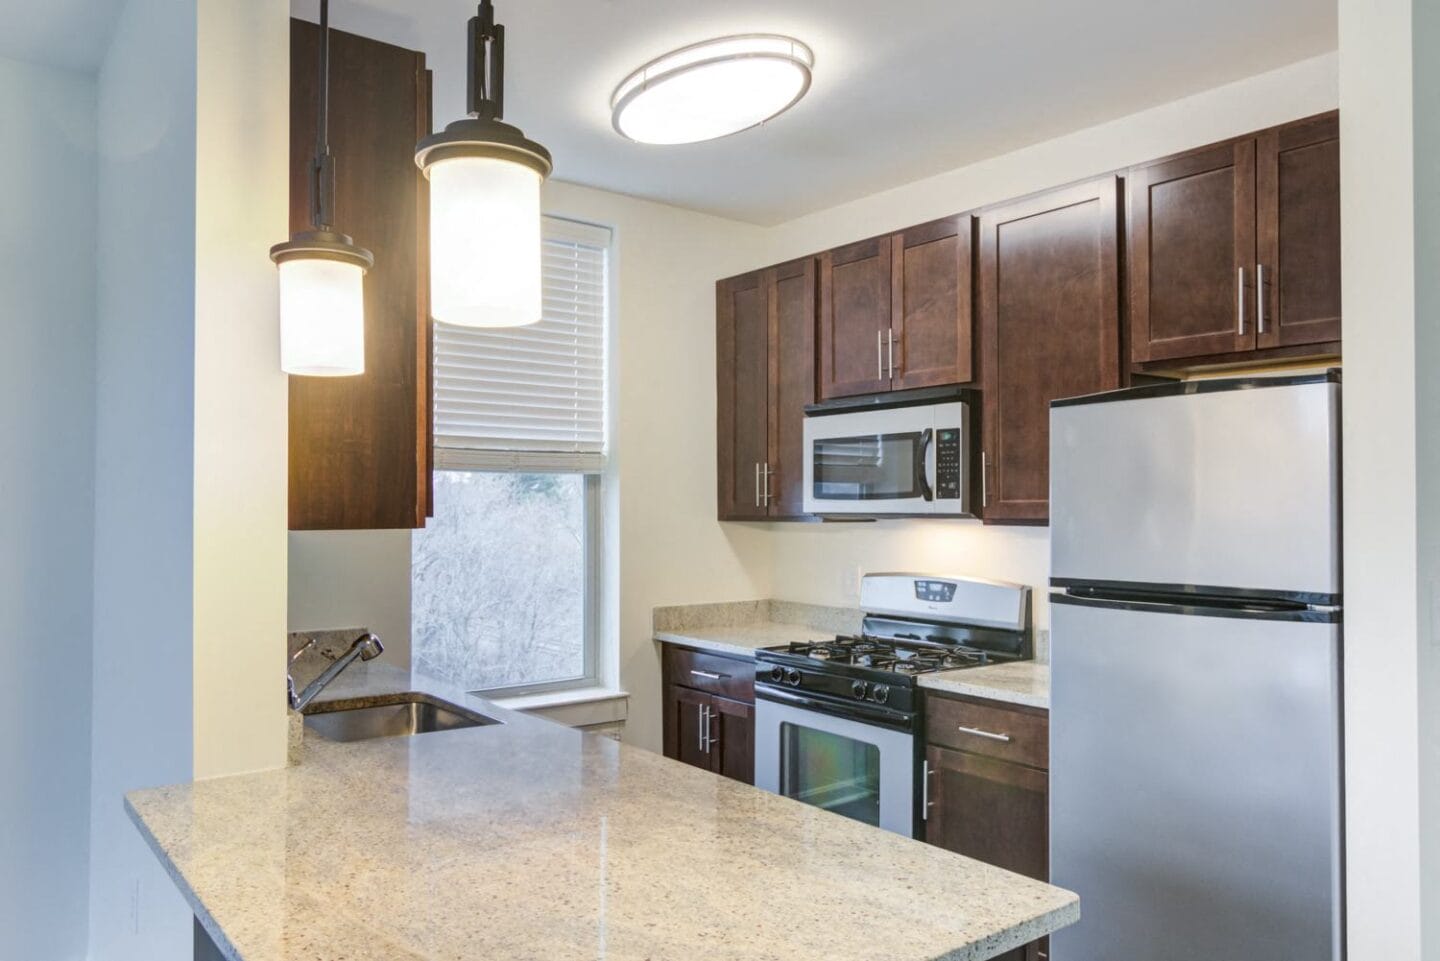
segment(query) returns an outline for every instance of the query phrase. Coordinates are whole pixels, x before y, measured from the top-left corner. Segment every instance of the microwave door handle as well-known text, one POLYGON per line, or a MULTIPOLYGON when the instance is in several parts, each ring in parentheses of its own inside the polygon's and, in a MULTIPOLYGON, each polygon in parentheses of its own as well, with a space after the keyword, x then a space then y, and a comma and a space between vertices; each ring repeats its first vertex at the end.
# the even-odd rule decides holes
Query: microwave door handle
POLYGON ((932 487, 930 481, 930 464, 928 454, 933 436, 933 429, 928 428, 921 432, 921 440, 917 449, 915 469, 924 501, 930 502, 934 499, 932 487))

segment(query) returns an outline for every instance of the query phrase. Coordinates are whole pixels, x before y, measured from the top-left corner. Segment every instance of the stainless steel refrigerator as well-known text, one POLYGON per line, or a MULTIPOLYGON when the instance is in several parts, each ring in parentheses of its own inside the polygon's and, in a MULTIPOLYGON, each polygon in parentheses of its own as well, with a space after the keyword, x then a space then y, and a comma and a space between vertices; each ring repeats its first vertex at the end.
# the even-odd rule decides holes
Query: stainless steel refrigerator
POLYGON ((1137 388, 1053 403, 1050 426, 1052 562, 1051 881, 1080 893, 1082 919, 1051 938, 1053 961, 1256 961, 1285 958, 1319 961, 1343 958, 1339 373, 1192 382, 1137 388))

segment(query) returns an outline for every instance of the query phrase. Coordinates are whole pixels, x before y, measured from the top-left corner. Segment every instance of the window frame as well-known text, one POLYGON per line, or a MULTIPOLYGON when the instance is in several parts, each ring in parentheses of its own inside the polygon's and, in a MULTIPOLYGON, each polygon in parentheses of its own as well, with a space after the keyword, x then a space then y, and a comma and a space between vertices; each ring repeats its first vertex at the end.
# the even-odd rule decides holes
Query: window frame
POLYGON ((584 542, 583 555, 583 672, 579 677, 478 689, 469 692, 492 699, 516 697, 598 687, 602 682, 601 647, 605 634, 603 629, 606 612, 604 595, 606 546, 605 479, 609 469, 609 446, 613 396, 613 328, 615 281, 615 230, 610 227, 547 214, 543 216, 542 237, 556 232, 566 239, 595 243, 604 238, 605 268, 603 322, 605 346, 603 357, 605 439, 600 453, 463 447, 435 444, 432 470, 544 474, 574 474, 583 477, 584 542))

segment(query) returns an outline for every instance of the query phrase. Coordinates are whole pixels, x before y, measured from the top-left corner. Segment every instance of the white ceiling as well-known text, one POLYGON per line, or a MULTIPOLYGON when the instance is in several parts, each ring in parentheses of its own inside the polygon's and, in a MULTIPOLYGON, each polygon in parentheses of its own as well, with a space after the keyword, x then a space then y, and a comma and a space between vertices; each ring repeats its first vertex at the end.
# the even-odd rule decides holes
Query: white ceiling
POLYGON ((0 56, 91 73, 98 66, 107 46, 120 12, 124 6, 124 0, 0 0, 0 56))

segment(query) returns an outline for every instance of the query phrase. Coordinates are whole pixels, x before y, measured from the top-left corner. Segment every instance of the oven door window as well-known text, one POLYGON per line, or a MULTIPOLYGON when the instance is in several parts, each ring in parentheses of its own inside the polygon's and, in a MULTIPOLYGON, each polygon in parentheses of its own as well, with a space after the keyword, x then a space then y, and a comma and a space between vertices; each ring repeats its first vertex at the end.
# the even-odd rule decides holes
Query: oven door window
POLYGON ((827 500, 871 500, 917 498, 922 496, 922 476, 925 469, 923 431, 891 434, 813 439, 812 457, 814 497, 827 500))
POLYGON ((780 724, 780 794, 873 825, 880 825, 880 751, 876 745, 790 722, 780 724))

